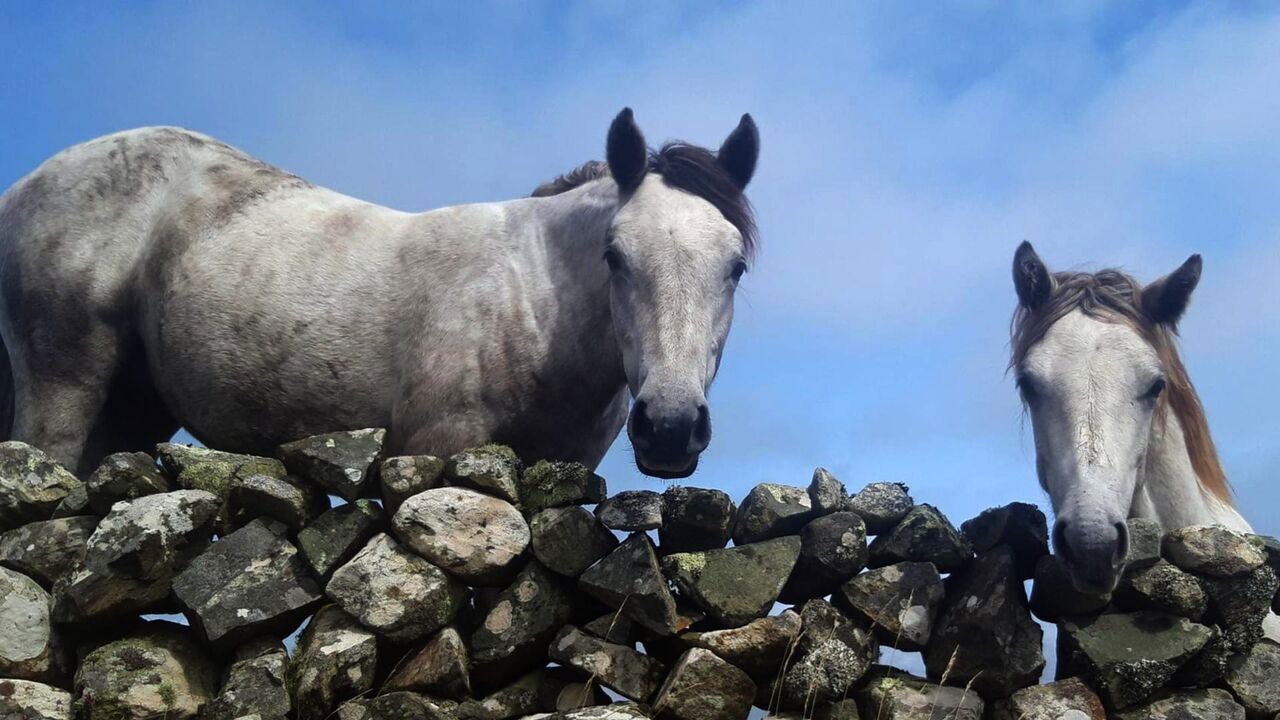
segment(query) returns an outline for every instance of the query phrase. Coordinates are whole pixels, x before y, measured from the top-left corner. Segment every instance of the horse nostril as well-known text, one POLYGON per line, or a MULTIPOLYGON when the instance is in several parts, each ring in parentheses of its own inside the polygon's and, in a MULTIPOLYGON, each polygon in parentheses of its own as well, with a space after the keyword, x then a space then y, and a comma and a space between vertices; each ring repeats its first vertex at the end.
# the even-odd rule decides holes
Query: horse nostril
POLYGON ((650 446, 655 432, 654 424, 648 413, 648 402, 642 399, 637 399, 634 404, 631 419, 631 437, 633 444, 643 449, 650 446))
POLYGON ((698 406, 697 415, 691 438, 691 445, 695 452, 699 452, 709 444, 711 436, 711 426, 709 413, 709 409, 704 403, 698 406))
POLYGON ((1127 558, 1129 550, 1129 534, 1126 521, 1116 522, 1115 527, 1117 534, 1117 540, 1115 548, 1115 554, 1113 558, 1114 565, 1117 567, 1121 566, 1127 558))
POLYGON ((1054 524, 1053 534, 1053 539, 1054 551, 1064 563, 1070 564, 1071 554, 1066 535, 1066 525, 1065 521, 1060 520, 1054 524))

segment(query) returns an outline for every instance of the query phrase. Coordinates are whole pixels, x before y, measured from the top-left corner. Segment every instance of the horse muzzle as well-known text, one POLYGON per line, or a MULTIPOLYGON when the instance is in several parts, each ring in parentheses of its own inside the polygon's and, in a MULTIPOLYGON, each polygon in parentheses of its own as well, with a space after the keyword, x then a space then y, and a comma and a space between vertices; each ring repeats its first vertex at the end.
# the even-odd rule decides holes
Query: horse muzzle
POLYGON ((1124 570, 1129 549, 1129 538, 1127 524, 1123 521, 1074 521, 1069 518, 1060 518, 1055 524, 1053 534, 1055 552, 1076 589, 1083 593, 1100 594, 1109 593, 1114 590, 1124 570))
POLYGON ((647 475, 664 479, 679 479, 688 477, 696 470, 700 454, 710 444, 711 432, 709 410, 705 402, 684 406, 667 406, 641 397, 633 405, 628 424, 628 434, 634 450, 637 467, 647 475))

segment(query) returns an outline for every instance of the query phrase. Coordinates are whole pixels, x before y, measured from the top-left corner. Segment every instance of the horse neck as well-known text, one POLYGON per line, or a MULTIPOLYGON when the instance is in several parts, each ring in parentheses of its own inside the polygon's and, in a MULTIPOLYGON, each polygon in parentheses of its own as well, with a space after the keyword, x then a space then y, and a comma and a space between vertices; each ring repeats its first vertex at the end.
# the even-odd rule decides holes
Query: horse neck
POLYGON ((571 343, 582 357, 575 358, 592 369, 591 376, 613 390, 625 387, 626 381, 621 352, 613 329, 607 266, 603 260, 606 236, 619 206, 617 188, 611 180, 602 178, 558 195, 527 201, 536 203, 537 234, 541 242, 530 250, 543 256, 535 265, 541 265, 552 279, 554 316, 550 322, 564 322, 576 341, 571 343))
POLYGON ((1217 524, 1251 533, 1251 527, 1232 506, 1204 488, 1193 466, 1184 436, 1182 425, 1173 409, 1157 414, 1153 423, 1144 464, 1139 476, 1139 483, 1131 516, 1158 520, 1165 532, 1190 525, 1217 524))

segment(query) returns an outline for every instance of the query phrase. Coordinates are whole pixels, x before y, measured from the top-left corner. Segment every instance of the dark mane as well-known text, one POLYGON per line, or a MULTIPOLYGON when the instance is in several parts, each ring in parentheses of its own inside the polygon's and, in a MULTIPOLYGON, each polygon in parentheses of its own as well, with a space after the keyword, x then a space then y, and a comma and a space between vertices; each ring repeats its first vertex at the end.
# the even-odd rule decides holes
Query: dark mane
MULTIPOLYGON (((741 235, 744 255, 748 261, 754 258, 758 247, 758 235, 753 209, 747 197, 717 160, 715 153, 704 148, 683 142, 668 142, 659 149, 650 151, 648 172, 660 174, 666 185, 695 195, 711 203, 741 235)), ((607 164, 600 161, 590 161, 539 186, 532 193, 531 197, 545 197, 564 193, 588 182, 610 175, 607 164)))
POLYGON ((1226 503, 1231 505, 1231 491, 1212 439, 1203 407, 1178 352, 1176 331, 1171 325, 1153 322, 1142 308, 1142 285, 1133 277, 1117 269, 1107 269, 1094 273, 1072 271, 1053 273, 1054 287, 1045 303, 1034 312, 1020 305, 1011 320, 1011 369, 1017 369, 1031 349, 1060 318, 1077 309, 1094 319, 1128 325, 1146 340, 1158 355, 1166 375, 1167 391, 1161 395, 1157 408, 1157 419, 1166 411, 1172 411, 1181 424, 1190 459, 1202 487, 1226 503))
POLYGON ((607 164, 601 161, 591 160, 540 185, 531 193, 531 197, 547 197, 561 194, 596 179, 608 176, 609 172, 607 164))

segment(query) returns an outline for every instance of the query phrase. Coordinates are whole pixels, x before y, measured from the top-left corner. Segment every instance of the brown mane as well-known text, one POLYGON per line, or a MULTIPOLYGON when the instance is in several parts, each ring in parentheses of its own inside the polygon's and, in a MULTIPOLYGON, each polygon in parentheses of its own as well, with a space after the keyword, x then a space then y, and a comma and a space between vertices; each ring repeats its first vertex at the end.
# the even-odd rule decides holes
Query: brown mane
POLYGON ((1166 388, 1157 405, 1157 418, 1171 409, 1181 425, 1190 460, 1202 487, 1227 504, 1232 504, 1232 494, 1212 439, 1203 407, 1178 352, 1176 329, 1171 325, 1153 322, 1142 309, 1141 300, 1142 287, 1134 278, 1119 270, 1107 269, 1095 273, 1081 272, 1061 272, 1053 274, 1054 286, 1049 298, 1034 312, 1019 305, 1011 321, 1011 368, 1018 368, 1028 352, 1059 319, 1077 308, 1094 319, 1126 324, 1139 333, 1156 351, 1166 375, 1166 388))

